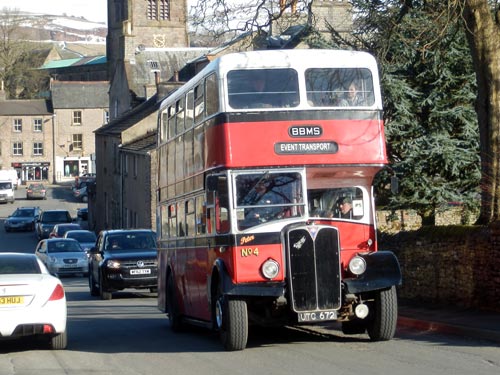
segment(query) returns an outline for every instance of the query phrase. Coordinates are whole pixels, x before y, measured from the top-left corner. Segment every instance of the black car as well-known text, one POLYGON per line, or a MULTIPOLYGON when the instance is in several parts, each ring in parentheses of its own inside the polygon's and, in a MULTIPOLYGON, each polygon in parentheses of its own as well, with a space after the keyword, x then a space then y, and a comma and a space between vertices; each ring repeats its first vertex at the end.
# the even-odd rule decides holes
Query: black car
POLYGON ((72 223, 73 220, 68 210, 48 210, 40 212, 38 219, 36 221, 36 233, 39 240, 46 238, 48 238, 50 233, 53 229, 56 224, 65 223, 72 223))
POLYGON ((4 222, 4 227, 6 232, 17 230, 33 231, 35 228, 35 220, 39 215, 40 211, 40 207, 18 207, 4 222))
POLYGON ((112 292, 128 288, 143 289, 150 289, 151 293, 157 290, 157 259, 156 236, 154 231, 145 229, 133 229, 129 230, 107 230, 100 233, 96 242, 96 246, 89 251, 89 282, 90 294, 108 300, 112 298, 112 292))

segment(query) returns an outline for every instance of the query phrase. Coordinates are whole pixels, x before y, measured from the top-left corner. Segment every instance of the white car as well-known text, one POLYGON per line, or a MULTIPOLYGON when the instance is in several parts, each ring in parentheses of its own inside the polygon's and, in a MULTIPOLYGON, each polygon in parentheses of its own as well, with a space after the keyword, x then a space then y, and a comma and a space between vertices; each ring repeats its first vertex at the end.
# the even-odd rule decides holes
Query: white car
POLYGON ((50 348, 58 350, 67 348, 67 341, 66 325, 67 321, 67 306, 64 288, 60 280, 50 274, 41 261, 33 254, 11 253, 0 253, 0 340, 7 339, 15 339, 28 336, 45 338, 50 348))

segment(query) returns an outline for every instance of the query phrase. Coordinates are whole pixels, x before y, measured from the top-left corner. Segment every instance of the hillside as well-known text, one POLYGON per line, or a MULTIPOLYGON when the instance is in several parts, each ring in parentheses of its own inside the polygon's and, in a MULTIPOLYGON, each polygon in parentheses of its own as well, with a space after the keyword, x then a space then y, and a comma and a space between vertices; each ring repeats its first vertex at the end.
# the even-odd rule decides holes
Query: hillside
MULTIPOLYGON (((105 54, 106 46, 107 25, 103 23, 97 23, 81 18, 66 16, 20 12, 16 15, 20 18, 19 29, 16 33, 18 38, 35 42, 55 45, 59 51, 63 51, 62 56, 66 50, 69 56, 73 52, 86 56, 105 54)), ((67 57, 75 57, 75 53, 73 55, 67 57)))

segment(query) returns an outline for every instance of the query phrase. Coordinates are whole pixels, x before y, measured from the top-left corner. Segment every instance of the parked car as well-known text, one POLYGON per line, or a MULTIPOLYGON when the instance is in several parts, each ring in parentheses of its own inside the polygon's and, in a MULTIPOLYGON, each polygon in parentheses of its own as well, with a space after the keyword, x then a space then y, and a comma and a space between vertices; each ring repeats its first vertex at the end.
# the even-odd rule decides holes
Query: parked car
POLYGON ((44 185, 40 183, 31 183, 26 189, 26 198, 27 200, 34 199, 46 199, 46 189, 44 185))
POLYGON ((51 349, 65 349, 67 345, 66 323, 67 319, 67 306, 64 288, 60 280, 50 274, 42 262, 33 254, 11 253, 0 253, 0 307, 0 338, 5 339, 18 339, 22 337, 33 336, 44 338, 51 349))
POLYGON ((134 230, 110 230, 102 231, 99 235, 95 246, 89 252, 89 281, 90 295, 95 296, 100 295, 102 299, 112 299, 112 292, 128 288, 149 289, 153 292, 157 289, 157 256, 155 234, 152 230, 132 229, 134 230))
POLYGON ((85 203, 89 201, 88 200, 87 186, 84 186, 79 189, 77 189, 73 190, 73 193, 74 197, 85 203))
POLYGON ((42 239, 37 245, 35 250, 35 254, 45 265, 50 273, 57 276, 68 275, 75 275, 82 274, 87 276, 88 272, 88 261, 87 254, 77 241, 73 239, 56 238, 42 239))
POLYGON ((63 238, 65 233, 70 230, 77 230, 82 229, 80 225, 75 223, 63 223, 61 224, 56 224, 53 228, 53 229, 49 234, 49 238, 63 238))
POLYGON ((94 232, 87 230, 69 230, 64 234, 63 238, 71 238, 77 240, 80 244, 83 249, 87 252, 96 245, 96 240, 97 238, 94 232))
POLYGON ((44 238, 48 238, 49 234, 53 229, 56 224, 63 223, 72 223, 73 220, 68 210, 47 210, 45 211, 41 211, 35 225, 36 229, 37 238, 40 240, 44 238))
POLYGON ((0 202, 5 202, 5 203, 9 202, 13 204, 15 200, 14 190, 12 182, 9 180, 0 180, 0 202))
POLYGON ((35 222, 40 212, 40 207, 18 207, 4 222, 4 228, 6 232, 17 230, 32 231, 35 229, 35 222))

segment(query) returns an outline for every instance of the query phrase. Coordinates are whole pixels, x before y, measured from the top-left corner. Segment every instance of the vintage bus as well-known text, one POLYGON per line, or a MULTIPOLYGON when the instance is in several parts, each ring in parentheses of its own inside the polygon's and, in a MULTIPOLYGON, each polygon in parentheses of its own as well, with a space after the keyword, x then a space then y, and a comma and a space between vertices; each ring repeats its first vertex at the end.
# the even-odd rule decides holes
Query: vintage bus
POLYGON ((158 267, 158 308, 168 314, 172 330, 178 331, 186 324, 198 324, 219 331, 225 350, 241 350, 246 347, 249 327, 253 325, 273 325, 324 324, 329 321, 341 322, 344 334, 367 333, 372 341, 391 339, 395 333, 398 309, 396 287, 401 281, 400 265, 392 252, 379 250, 377 246, 374 197, 372 182, 376 173, 387 164, 382 115, 382 102, 376 61, 371 55, 361 52, 326 50, 274 50, 227 54, 209 63, 202 71, 163 101, 159 110, 157 159, 158 177, 157 205, 158 267))

